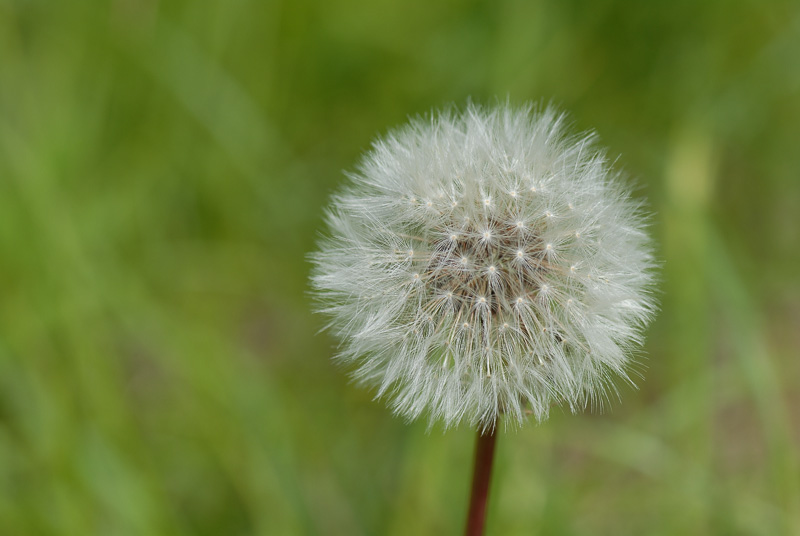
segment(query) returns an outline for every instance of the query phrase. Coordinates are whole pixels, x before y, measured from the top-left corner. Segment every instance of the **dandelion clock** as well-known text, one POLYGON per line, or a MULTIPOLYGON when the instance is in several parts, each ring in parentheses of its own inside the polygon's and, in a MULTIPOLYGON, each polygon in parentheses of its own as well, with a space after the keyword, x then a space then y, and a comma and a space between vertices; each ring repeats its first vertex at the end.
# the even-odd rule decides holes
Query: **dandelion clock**
POLYGON ((466 533, 481 534, 497 424, 520 425, 530 417, 541 422, 555 404, 577 411, 608 399, 618 378, 625 380, 655 306, 651 293, 654 264, 642 204, 631 198, 620 175, 612 169, 592 136, 567 133, 564 116, 551 109, 468 106, 462 111, 447 111, 414 120, 373 143, 345 188, 333 197, 327 213, 328 232, 313 257, 312 281, 321 311, 329 317, 329 329, 342 341, 336 359, 351 366, 355 379, 371 388, 399 414, 410 420, 423 416, 446 427, 466 423, 478 431, 475 471, 466 533))

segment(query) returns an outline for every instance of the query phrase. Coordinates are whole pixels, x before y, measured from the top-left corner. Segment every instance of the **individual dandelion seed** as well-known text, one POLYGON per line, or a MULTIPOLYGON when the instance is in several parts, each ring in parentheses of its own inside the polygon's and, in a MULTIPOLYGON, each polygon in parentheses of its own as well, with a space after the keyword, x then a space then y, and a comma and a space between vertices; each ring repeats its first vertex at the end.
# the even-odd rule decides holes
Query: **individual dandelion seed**
POLYGON ((479 429, 474 486, 468 531, 482 525, 497 421, 504 414, 506 423, 521 424, 529 414, 542 422, 553 404, 564 404, 575 413, 590 403, 602 403, 614 389, 614 377, 628 378, 633 352, 642 343, 642 332, 656 309, 651 293, 654 263, 642 205, 630 197, 618 173, 611 170, 602 151, 595 146, 593 134, 569 135, 563 115, 549 109, 468 106, 462 112, 448 111, 417 119, 374 143, 345 188, 334 197, 327 214, 329 232, 313 256, 312 283, 331 330, 342 340, 338 360, 354 365, 354 377, 388 400, 395 412, 411 420, 427 412, 431 423, 441 421, 448 427, 465 421, 479 429))

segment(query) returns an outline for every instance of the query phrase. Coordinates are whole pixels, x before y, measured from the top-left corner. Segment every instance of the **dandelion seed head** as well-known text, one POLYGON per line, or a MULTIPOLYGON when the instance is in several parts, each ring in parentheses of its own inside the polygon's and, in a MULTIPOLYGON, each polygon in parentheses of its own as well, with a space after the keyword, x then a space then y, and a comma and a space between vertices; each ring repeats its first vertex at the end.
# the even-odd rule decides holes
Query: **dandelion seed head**
POLYGON ((469 106, 462 112, 443 112, 427 119, 418 119, 375 142, 346 187, 334 197, 327 215, 329 232, 312 258, 314 265, 312 279, 320 309, 330 317, 328 327, 343 341, 337 358, 353 367, 355 379, 376 389, 397 413, 411 420, 427 413, 431 422, 441 421, 448 427, 464 422, 483 429, 493 428, 502 413, 507 423, 522 423, 528 414, 544 421, 552 404, 563 404, 573 411, 604 401, 613 391, 613 378, 626 376, 656 306, 651 292, 655 265, 641 205, 630 198, 620 176, 610 169, 592 134, 577 138, 565 130, 565 118, 551 109, 514 108, 507 105, 489 108, 469 106))

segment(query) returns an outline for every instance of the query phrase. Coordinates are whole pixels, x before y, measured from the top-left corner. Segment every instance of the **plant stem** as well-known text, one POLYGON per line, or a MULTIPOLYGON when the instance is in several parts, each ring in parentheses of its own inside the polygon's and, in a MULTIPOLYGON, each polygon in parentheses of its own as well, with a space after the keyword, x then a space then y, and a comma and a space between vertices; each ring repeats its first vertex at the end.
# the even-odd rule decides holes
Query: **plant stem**
POLYGON ((483 433, 478 431, 476 444, 471 495, 465 534, 469 536, 483 536, 484 530, 489 488, 496 441, 496 435, 494 429, 483 433))

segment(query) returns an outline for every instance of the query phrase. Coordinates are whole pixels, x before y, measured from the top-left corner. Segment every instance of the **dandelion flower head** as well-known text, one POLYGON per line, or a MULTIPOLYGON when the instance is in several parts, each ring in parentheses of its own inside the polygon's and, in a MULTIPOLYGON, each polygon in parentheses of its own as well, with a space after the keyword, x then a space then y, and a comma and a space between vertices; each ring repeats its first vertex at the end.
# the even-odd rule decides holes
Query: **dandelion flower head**
POLYGON ((329 328, 342 340, 337 358, 353 367, 354 377, 386 399, 397 413, 413 420, 423 414, 450 427, 463 421, 485 429, 494 427, 501 413, 520 424, 528 414, 543 421, 554 403, 566 405, 574 412, 592 403, 599 404, 615 391, 614 378, 628 379, 632 361, 655 307, 651 292, 654 264, 642 204, 631 198, 618 172, 613 171, 590 133, 578 136, 567 133, 564 116, 550 109, 469 106, 462 111, 447 111, 414 120, 375 142, 344 189, 333 197, 327 216, 329 231, 313 258, 312 280, 322 311, 330 316, 329 328))

